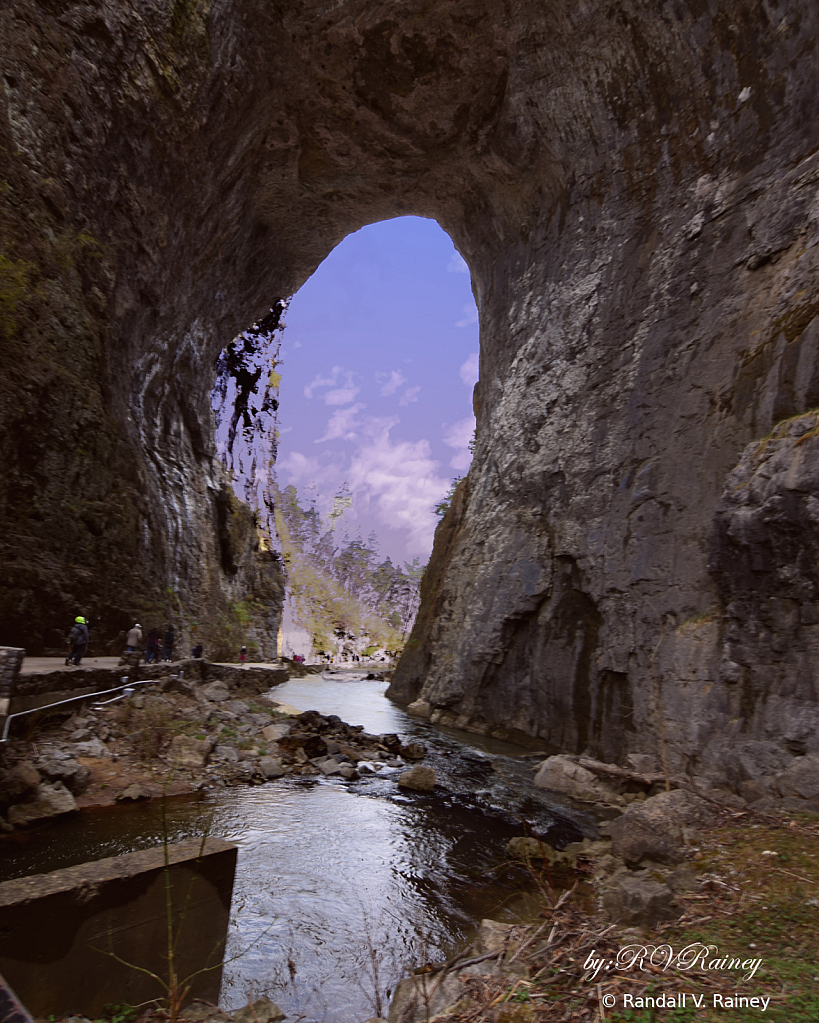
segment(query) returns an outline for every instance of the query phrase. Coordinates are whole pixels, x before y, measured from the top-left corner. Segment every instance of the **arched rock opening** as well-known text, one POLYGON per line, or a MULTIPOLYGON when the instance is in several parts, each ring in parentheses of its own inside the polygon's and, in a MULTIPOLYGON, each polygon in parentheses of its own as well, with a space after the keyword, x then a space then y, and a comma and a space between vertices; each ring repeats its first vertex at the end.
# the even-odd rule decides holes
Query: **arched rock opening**
MULTIPOLYGON (((279 297, 291 294, 341 237, 365 223, 410 212, 436 218, 471 264, 481 316, 482 350, 476 459, 427 582, 427 611, 392 688, 398 698, 424 697, 450 719, 568 746, 599 745, 609 704, 629 709, 622 749, 655 747, 660 714, 679 760, 735 728, 761 739, 805 728, 793 741, 816 746, 815 687, 809 580, 797 565, 775 593, 733 578, 728 547, 770 549, 764 530, 743 537, 731 472, 748 444, 815 403, 816 229, 815 4, 732 1, 504 3, 484 0, 270 4, 259 0, 172 0, 158 4, 22 2, 0 11, 4 84, 3 330, 8 359, 4 382, 4 625, 7 639, 41 645, 55 615, 92 599, 112 633, 130 612, 151 606, 205 623, 235 598, 219 565, 217 511, 223 484, 215 470, 207 399, 218 349, 279 297), (733 606, 738 591, 755 624, 733 606)), ((275 568, 251 554, 236 579, 273 599, 275 568)), ((780 456, 810 464, 812 436, 780 456)), ((236 542, 247 552, 252 528, 237 520, 236 542)), ((747 450, 744 486, 758 470, 747 450)))

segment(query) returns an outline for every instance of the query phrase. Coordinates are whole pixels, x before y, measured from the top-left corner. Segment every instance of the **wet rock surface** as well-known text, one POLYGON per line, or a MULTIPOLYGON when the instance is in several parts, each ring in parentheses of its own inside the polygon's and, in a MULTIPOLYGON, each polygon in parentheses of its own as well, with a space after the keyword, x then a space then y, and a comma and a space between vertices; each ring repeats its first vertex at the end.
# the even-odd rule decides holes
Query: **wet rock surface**
POLYGON ((130 697, 95 707, 91 698, 83 710, 36 736, 33 743, 11 743, 3 750, 6 766, 0 770, 0 821, 5 830, 32 825, 83 806, 140 801, 164 795, 231 785, 260 784, 289 776, 324 777, 353 782, 363 773, 396 772, 410 763, 410 787, 426 792, 434 786, 435 770, 418 762, 426 756, 426 745, 415 740, 405 742, 398 734, 368 734, 361 725, 349 725, 338 717, 310 710, 296 715, 282 710, 280 705, 258 693, 259 680, 251 673, 239 668, 215 682, 204 683, 175 674, 140 686, 130 697))

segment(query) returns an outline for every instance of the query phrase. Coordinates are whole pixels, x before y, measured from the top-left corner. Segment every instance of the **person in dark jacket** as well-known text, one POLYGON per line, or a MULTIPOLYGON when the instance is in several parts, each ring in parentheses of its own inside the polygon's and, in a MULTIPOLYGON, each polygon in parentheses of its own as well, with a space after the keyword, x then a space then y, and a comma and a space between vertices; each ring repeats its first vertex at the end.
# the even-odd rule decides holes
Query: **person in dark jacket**
POLYGON ((162 658, 163 661, 172 661, 173 653, 175 642, 174 626, 170 625, 164 636, 162 658))
POLYGON ((155 660, 159 662, 160 646, 160 634, 158 628, 152 628, 148 633, 146 641, 146 664, 150 663, 155 660))
POLYGON ((66 661, 66 665, 72 664, 79 666, 88 646, 89 636, 86 620, 83 616, 76 616, 74 624, 69 634, 68 639, 71 646, 69 655, 66 661))

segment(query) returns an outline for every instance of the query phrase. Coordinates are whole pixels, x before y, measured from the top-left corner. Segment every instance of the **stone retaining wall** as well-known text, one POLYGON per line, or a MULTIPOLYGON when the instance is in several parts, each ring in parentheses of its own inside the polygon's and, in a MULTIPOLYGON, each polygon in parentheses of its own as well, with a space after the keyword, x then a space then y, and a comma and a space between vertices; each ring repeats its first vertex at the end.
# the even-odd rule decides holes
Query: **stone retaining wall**
MULTIPOLYGON (((82 1014, 93 1019, 102 1015, 106 1004, 138 1004, 164 995, 159 983, 142 971, 149 970, 167 979, 167 934, 165 848, 158 847, 0 884, 0 971, 34 1017, 82 1014)), ((175 924, 182 931, 178 946, 179 979, 190 977, 191 996, 214 1002, 218 1000, 237 853, 236 845, 211 837, 203 845, 196 840, 167 847, 175 924)))

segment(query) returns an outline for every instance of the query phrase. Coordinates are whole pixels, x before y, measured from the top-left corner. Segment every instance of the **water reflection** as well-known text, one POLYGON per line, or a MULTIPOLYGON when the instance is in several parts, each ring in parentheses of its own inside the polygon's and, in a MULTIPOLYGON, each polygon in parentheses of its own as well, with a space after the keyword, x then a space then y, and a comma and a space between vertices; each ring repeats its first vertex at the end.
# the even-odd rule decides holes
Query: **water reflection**
MULTIPOLYGON (((167 802, 168 840, 177 842, 206 832, 237 842, 239 856, 221 1004, 232 1009, 264 994, 276 1001, 289 1016, 331 1023, 353 1023, 377 1014, 376 990, 385 1012, 388 992, 407 967, 424 959, 446 958, 468 941, 482 916, 514 917, 516 888, 495 871, 508 839, 528 828, 560 843, 580 837, 585 822, 565 817, 525 782, 532 772, 515 747, 471 737, 443 734, 407 716, 384 698, 382 683, 301 679, 276 688, 273 697, 301 709, 317 709, 374 732, 408 733, 426 742, 441 785, 434 794, 407 793, 397 787, 397 774, 369 776, 349 785, 336 779, 285 779, 258 787, 223 790, 203 799, 174 799, 167 802), (507 782, 517 772, 524 794, 507 782)), ((17 876, 160 844, 164 830, 158 807, 137 805, 87 814, 6 846, 5 867, 17 876)))

